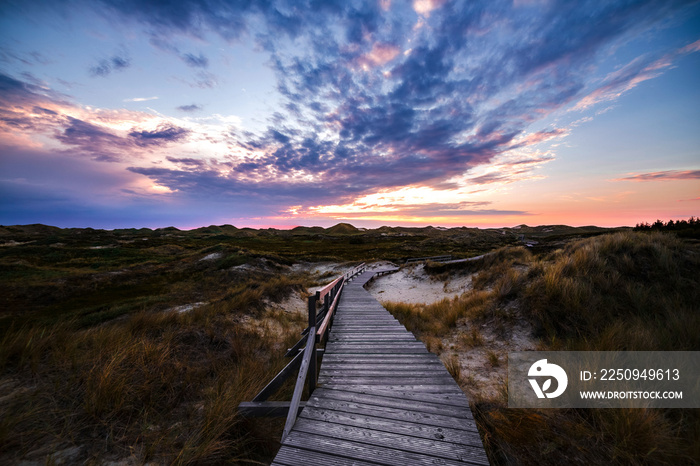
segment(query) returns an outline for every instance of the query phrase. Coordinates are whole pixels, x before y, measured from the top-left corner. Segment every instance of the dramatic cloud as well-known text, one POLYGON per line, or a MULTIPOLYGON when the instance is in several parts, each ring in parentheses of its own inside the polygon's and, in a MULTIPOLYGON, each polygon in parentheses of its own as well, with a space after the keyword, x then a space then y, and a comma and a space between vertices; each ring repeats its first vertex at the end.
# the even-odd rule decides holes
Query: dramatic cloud
POLYGON ((203 106, 196 104, 188 104, 190 105, 186 105, 178 106, 177 109, 181 111, 188 112, 194 112, 202 110, 203 106))
POLYGON ((191 67, 200 68, 208 68, 209 60, 202 54, 196 55, 189 53, 185 53, 182 57, 186 64, 191 67))
POLYGON ((143 131, 133 131, 129 133, 129 136, 135 140, 138 145, 158 145, 178 141, 184 138, 189 133, 186 129, 173 126, 168 126, 164 125, 159 127, 155 130, 151 131, 141 130, 143 131))
POLYGON ((96 77, 106 77, 113 71, 120 71, 130 67, 130 60, 127 58, 119 55, 115 55, 108 59, 103 59, 99 60, 98 64, 91 67, 89 71, 91 76, 96 77))
POLYGON ((602 85, 580 100, 574 108, 578 110, 582 110, 601 102, 614 100, 643 82, 658 76, 666 69, 672 66, 674 60, 686 54, 700 51, 700 40, 657 59, 651 59, 647 57, 638 57, 629 64, 607 76, 602 85))
MULTIPOLYGON (((275 88, 264 91, 271 101, 254 103, 267 110, 267 117, 201 116, 202 104, 177 105, 176 101, 143 113, 94 108, 72 102, 35 78, 0 75, 0 131, 10 139, 24 137, 53 151, 120 165, 129 174, 163 191, 193 198, 254 199, 272 209, 292 205, 309 214, 353 212, 357 214, 400 211, 410 215, 526 214, 525 210, 501 210, 472 200, 474 189, 489 190, 543 177, 538 169, 556 158, 552 148, 586 118, 573 123, 564 121, 571 110, 586 112, 625 93, 672 68, 680 58, 700 50, 700 40, 646 52, 627 50, 621 63, 615 52, 684 10, 689 1, 494 1, 452 2, 435 0, 397 1, 208 1, 102 0, 91 5, 104 16, 129 27, 150 50, 171 59, 180 75, 167 78, 193 88, 169 93, 181 101, 207 102, 207 110, 216 105, 202 93, 240 86, 218 66, 222 55, 243 45, 256 48, 274 74, 275 88), (409 201, 374 202, 367 196, 397 192, 410 197, 405 188, 426 190, 425 197, 409 201), (188 114, 175 117, 160 113, 174 110, 188 114)), ((90 69, 90 76, 106 77, 131 65, 127 52, 99 60, 90 69)), ((628 181, 697 179, 697 171, 666 171, 619 178, 628 181)), ((159 105, 169 97, 165 89, 134 89, 130 95, 160 95, 159 105)), ((157 97, 136 97, 124 102, 143 102, 157 97)), ((232 110, 234 114, 238 98, 228 93, 232 110)), ((248 63, 242 58, 234 65, 243 71, 248 63)))
MULTIPOLYGON (((595 57, 623 38, 642 30, 682 6, 684 2, 610 2, 593 9, 584 4, 568 2, 542 2, 512 9, 499 2, 461 4, 432 1, 414 2, 414 14, 391 15, 397 6, 325 2, 322 7, 297 3, 280 8, 275 2, 213 3, 182 2, 175 9, 156 2, 108 2, 113 9, 152 28, 152 44, 176 54, 191 67, 207 68, 209 61, 203 54, 182 53, 171 38, 173 33, 203 36, 210 30, 232 41, 252 32, 262 47, 269 52, 285 107, 272 117, 267 132, 233 136, 234 144, 243 151, 242 158, 227 160, 225 171, 218 162, 205 168, 131 168, 174 191, 251 189, 254 182, 262 191, 288 194, 304 184, 312 191, 326 183, 334 196, 349 196, 408 185, 432 185, 457 176, 470 185, 505 183, 533 177, 531 171, 552 157, 537 158, 534 163, 498 164, 496 158, 513 150, 527 148, 567 134, 565 127, 528 133, 528 126, 566 105, 584 108, 614 97, 660 72, 674 56, 653 60, 640 59, 607 77, 600 87, 591 92, 587 83, 595 57), (464 178, 470 170, 491 164, 496 169, 464 178), (284 189, 279 180, 295 188, 284 189)), ((174 128, 128 133, 140 146, 178 140, 188 133, 174 128)), ((217 78, 201 70, 193 85, 205 88, 214 86, 217 78)), ((197 106, 182 106, 181 111, 197 110, 197 106)))
POLYGON ((678 170, 667 170, 669 171, 664 171, 636 174, 631 174, 625 177, 615 179, 614 181, 632 181, 637 182, 660 181, 685 180, 693 180, 700 179, 700 170, 688 170, 684 171, 678 170))

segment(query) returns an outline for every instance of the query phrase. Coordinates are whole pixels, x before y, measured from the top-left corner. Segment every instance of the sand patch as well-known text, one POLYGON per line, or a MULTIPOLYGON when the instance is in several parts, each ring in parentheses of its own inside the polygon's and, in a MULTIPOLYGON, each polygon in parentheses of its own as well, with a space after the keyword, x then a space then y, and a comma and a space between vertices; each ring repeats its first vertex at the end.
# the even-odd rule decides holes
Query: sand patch
POLYGON ((217 260, 223 257, 223 253, 219 252, 213 252, 199 259, 200 263, 202 261, 210 261, 217 260))
POLYGON ((379 277, 365 287, 371 295, 380 302, 385 301, 403 302, 413 304, 431 304, 446 298, 454 298, 471 289, 471 275, 453 277, 444 282, 431 278, 424 270, 424 264, 416 265, 402 268, 398 272, 379 277))
POLYGON ((170 312, 185 313, 206 305, 210 303, 206 302, 194 302, 196 303, 191 303, 183 305, 173 307, 166 310, 165 312, 170 312))
POLYGON ((531 326, 525 321, 518 321, 509 328, 505 329, 495 329, 492 323, 477 324, 472 322, 465 321, 460 323, 455 331, 448 337, 443 340, 444 351, 441 358, 449 358, 453 354, 457 355, 461 370, 461 376, 458 382, 463 390, 473 398, 493 398, 501 395, 507 381, 507 373, 508 353, 513 352, 537 350, 538 341, 533 338, 531 326), (472 335, 472 328, 481 339, 477 344, 473 344, 472 335))

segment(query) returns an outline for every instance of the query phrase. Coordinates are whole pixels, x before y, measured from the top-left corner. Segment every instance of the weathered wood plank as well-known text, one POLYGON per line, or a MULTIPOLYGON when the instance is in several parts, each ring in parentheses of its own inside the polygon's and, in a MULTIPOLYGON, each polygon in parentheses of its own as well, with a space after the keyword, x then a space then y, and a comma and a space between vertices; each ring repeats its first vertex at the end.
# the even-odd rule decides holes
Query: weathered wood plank
POLYGON ((335 335, 333 335, 333 341, 351 341, 363 338, 373 339, 372 341, 379 337, 400 337, 404 338, 408 341, 418 342, 413 334, 404 330, 403 328, 369 327, 363 330, 357 329, 343 329, 345 328, 336 329, 335 335))
MULTIPOLYGON (((271 465, 296 466, 322 465, 337 466, 344 466, 367 465, 376 466, 376 463, 365 462, 359 459, 310 450, 293 446, 295 442, 293 437, 290 441, 290 445, 284 444, 280 449, 271 465)), ((292 435, 296 436, 297 432, 292 435)))
POLYGON ((374 353, 380 353, 384 350, 392 350, 398 348, 414 348, 425 349, 425 345, 423 343, 415 341, 405 341, 391 342, 393 341, 367 343, 351 341, 331 341, 326 346, 326 352, 331 352, 331 350, 337 348, 360 349, 372 349, 374 353))
POLYGON ((365 376, 370 377, 380 376, 401 377, 419 377, 423 378, 428 377, 436 377, 443 374, 448 379, 453 380, 451 376, 444 369, 437 366, 423 368, 421 369, 407 367, 401 368, 394 367, 388 368, 376 368, 370 365, 360 368, 339 368, 335 369, 329 368, 324 368, 324 375, 331 377, 344 377, 348 376, 355 377, 361 377, 365 376))
POLYGON ((308 405, 300 414, 300 418, 315 420, 344 425, 421 438, 431 440, 435 439, 456 444, 480 447, 482 444, 478 432, 452 428, 447 426, 435 425, 428 425, 400 420, 390 419, 357 413, 350 413, 328 409, 312 407, 308 405))
POLYGON ((482 448, 457 444, 438 439, 427 439, 364 428, 355 427, 331 423, 323 421, 300 418, 297 424, 296 431, 303 432, 384 447, 393 448, 402 451, 412 452, 429 455, 452 460, 462 461, 472 464, 486 466, 490 464, 482 448))
POLYGON ((415 372, 428 371, 433 371, 444 372, 444 367, 438 363, 401 363, 389 364, 371 363, 361 364, 324 362, 323 371, 353 371, 357 370, 388 371, 411 371, 415 372))
POLYGON ((333 327, 334 329, 334 333, 342 335, 347 333, 351 334, 356 333, 367 333, 387 331, 402 333, 413 335, 412 333, 407 331, 402 325, 370 324, 356 324, 354 325, 342 323, 334 323, 333 327))
POLYGON ((389 354, 397 352, 422 353, 427 353, 426 348, 422 345, 417 345, 411 342, 388 342, 367 343, 341 342, 334 342, 330 343, 326 346, 325 353, 335 353, 347 351, 351 351, 355 352, 360 351, 377 354, 389 354))
POLYGON ((461 430, 466 430, 475 433, 479 433, 475 422, 471 419, 461 418, 442 414, 442 415, 417 411, 410 408, 395 408, 355 402, 335 400, 331 398, 321 398, 312 396, 308 402, 308 406, 316 408, 338 411, 350 414, 358 414, 386 419, 401 421, 432 426, 438 426, 461 430))
MULTIPOLYGON (((323 338, 329 327, 332 319, 336 311, 338 305, 340 294, 336 294, 334 299, 330 306, 327 313, 317 331, 317 335, 323 338)), ((344 287, 344 282, 342 279, 340 282, 340 287, 337 293, 341 293, 344 287)))
POLYGON ((417 385, 425 383, 425 384, 440 385, 441 387, 450 386, 451 388, 449 375, 439 378, 435 376, 415 377, 401 377, 381 376, 373 377, 369 376, 365 377, 361 376, 356 377, 348 376, 349 377, 336 376, 338 377, 322 375, 319 379, 319 384, 328 385, 332 384, 337 385, 406 385, 413 384, 417 385))
MULTIPOLYGON (((357 356, 369 354, 369 349, 354 349, 346 348, 344 349, 334 349, 332 354, 343 355, 357 355, 357 356)), ((417 355, 425 354, 425 351, 418 348, 406 348, 404 349, 396 349, 392 351, 385 351, 384 354, 389 355, 416 354, 417 355)))
POLYGON ((427 368, 417 369, 405 368, 407 369, 387 368, 375 368, 371 366, 367 366, 364 368, 354 368, 356 369, 342 368, 338 369, 324 368, 324 375, 331 377, 341 377, 345 376, 358 377, 388 376, 395 377, 431 377, 440 375, 444 375, 450 378, 450 375, 445 373, 445 370, 436 366, 427 368))
MULTIPOLYGON (((423 354, 428 351, 423 348, 383 348, 383 354, 423 354)), ((329 352, 336 354, 367 354, 372 350, 369 348, 358 348, 345 347, 339 348, 326 349, 327 354, 329 352)))
POLYGON ((404 361, 409 363, 423 361, 441 361, 434 353, 413 354, 399 355, 376 354, 354 355, 345 355, 324 353, 324 362, 336 361, 337 362, 355 362, 362 363, 375 361, 387 363, 404 361))
MULTIPOLYGON (((313 350, 315 346, 315 338, 309 338, 305 347, 304 354, 299 371, 292 400, 290 404, 289 413, 287 417, 282 436, 282 442, 294 426, 298 407, 301 401, 302 390, 306 380, 306 376, 310 366, 313 354, 313 350)), ((315 335, 315 327, 311 325, 309 333, 311 335, 315 335)))
POLYGON ((354 392, 362 394, 369 394, 386 396, 409 400, 425 401, 465 407, 469 409, 469 404, 463 393, 456 384, 454 386, 446 385, 350 385, 343 386, 327 385, 323 388, 330 389, 335 389, 354 392))
POLYGON ((412 335, 415 339, 415 335, 410 332, 407 332, 404 327, 394 326, 382 326, 369 324, 364 326, 348 327, 341 325, 333 326, 334 334, 339 335, 347 334, 351 335, 356 334, 371 334, 392 332, 402 334, 407 334, 412 335))
POLYGON ((393 448, 377 446, 335 438, 310 434, 302 432, 296 432, 289 439, 289 445, 304 448, 316 448, 334 452, 337 455, 362 461, 370 461, 376 464, 393 466, 422 465, 433 465, 437 464, 455 466, 465 464, 462 462, 437 458, 431 455, 403 451, 393 448))
POLYGON ((410 410, 414 412, 443 415, 468 420, 473 420, 472 413, 468 406, 460 406, 452 404, 443 404, 438 400, 425 401, 415 400, 410 400, 377 394, 367 394, 344 390, 339 387, 331 388, 325 388, 321 387, 315 391, 310 400, 322 398, 331 401, 344 401, 364 404, 379 407, 395 408, 403 410, 410 410))
POLYGON ((421 342, 417 342, 413 336, 399 333, 389 334, 384 333, 366 334, 358 334, 354 335, 346 335, 342 337, 334 337, 333 339, 329 339, 326 346, 345 345, 369 345, 384 344, 395 345, 402 344, 406 346, 419 346, 426 347, 421 342))

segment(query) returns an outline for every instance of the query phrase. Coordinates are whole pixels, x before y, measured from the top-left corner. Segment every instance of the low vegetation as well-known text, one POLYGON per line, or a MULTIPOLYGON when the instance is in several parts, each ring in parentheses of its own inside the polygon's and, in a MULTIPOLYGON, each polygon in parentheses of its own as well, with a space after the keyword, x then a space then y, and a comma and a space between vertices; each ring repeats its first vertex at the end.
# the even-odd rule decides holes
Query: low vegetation
MULTIPOLYGON (((490 252, 479 260, 450 264, 427 263, 425 269, 437 280, 456 274, 473 274, 473 288, 460 297, 427 306, 390 303, 386 306, 435 352, 444 353, 447 339, 464 320, 504 331, 527 320, 547 349, 699 349, 699 248, 670 234, 651 230, 615 233, 594 227, 525 227, 497 230, 384 228, 364 231, 342 223, 332 228, 299 228, 289 231, 240 229, 227 225, 184 232, 174 228, 106 231, 87 229, 64 230, 40 225, 0 228, 0 463, 15 463, 21 459, 47 464, 83 462, 89 464, 126 460, 167 464, 267 463, 277 450, 283 420, 246 420, 236 413, 238 402, 251 399, 286 362, 283 351, 296 341, 307 320, 303 312, 285 312, 279 304, 333 278, 334 272, 312 273, 298 264, 310 260, 338 262, 379 259, 401 261, 409 257, 450 254, 459 259, 490 252)), ((492 460, 499 464, 619 463, 682 464, 700 456, 693 439, 700 437, 698 413, 688 410, 584 410, 546 411, 505 409, 505 391, 498 396, 475 398, 474 409, 492 460)), ((463 346, 483 349, 487 341, 478 325, 471 325, 459 338, 463 346)), ((452 354, 442 354, 446 365, 468 391, 474 382, 452 354)), ((504 354, 490 352, 487 364, 505 366, 504 354)), ((290 399, 289 384, 275 398, 290 399)))
MULTIPOLYGON (((153 461, 170 464, 216 463, 237 460, 269 461, 276 450, 281 427, 279 421, 249 421, 238 416, 236 409, 239 402, 251 399, 287 361, 283 359, 284 350, 297 339, 306 319, 302 313, 256 311, 254 321, 245 321, 251 310, 240 307, 254 299, 269 298, 269 288, 253 291, 231 289, 222 301, 186 312, 139 311, 119 319, 86 328, 78 317, 47 326, 28 324, 8 329, 0 341, 3 399, 0 403, 0 439, 4 461, 13 462, 22 457, 44 462, 56 459, 50 454, 77 447, 80 460, 88 463, 133 458, 138 463, 153 461)), ((290 396, 288 386, 279 396, 290 396)))
MULTIPOLYGON (((289 262, 273 252, 251 251, 210 236, 179 236, 171 231, 106 232, 89 230, 23 229, 0 247, 2 309, 0 321, 0 463, 13 464, 21 459, 42 464, 76 463, 97 464, 128 459, 136 464, 153 461, 159 464, 190 464, 232 462, 269 462, 276 451, 282 427, 280 420, 246 420, 237 415, 238 402, 249 400, 288 362, 283 356, 286 348, 295 342, 307 321, 303 312, 287 312, 276 303, 294 295, 300 303, 307 288, 328 279, 288 266, 289 262)), ((290 397, 291 385, 278 392, 278 398, 290 397)))
MULTIPOLYGON (((506 330, 525 321, 533 328, 543 350, 659 350, 700 350, 700 248, 669 233, 653 232, 620 232, 571 242, 553 251, 534 254, 524 247, 506 247, 475 261, 451 264, 427 264, 425 270, 439 278, 445 278, 445 274, 473 273, 473 288, 460 297, 428 305, 383 303, 397 318, 435 350, 435 343, 453 335, 458 322, 472 322, 471 330, 458 337, 465 346, 478 346, 483 342, 477 327, 483 324, 507 334, 506 330)), ((472 391, 475 412, 491 459, 495 464, 689 464, 700 460, 700 415, 694 410, 652 409, 524 410, 508 409, 505 385, 498 395, 488 397, 472 391)), ((495 366, 501 363, 499 355, 489 352, 489 363, 495 366)), ((453 374, 459 374, 453 359, 445 359, 453 374)), ((462 373, 463 388, 471 390, 462 373)))

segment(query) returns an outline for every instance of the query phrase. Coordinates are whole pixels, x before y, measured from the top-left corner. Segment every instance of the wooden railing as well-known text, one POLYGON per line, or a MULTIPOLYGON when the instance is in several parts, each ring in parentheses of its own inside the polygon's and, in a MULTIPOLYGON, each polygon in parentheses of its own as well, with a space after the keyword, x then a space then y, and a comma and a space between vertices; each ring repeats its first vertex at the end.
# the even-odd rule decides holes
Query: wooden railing
POLYGON ((445 255, 443 256, 422 257, 414 258, 410 258, 406 260, 405 264, 428 261, 429 260, 437 262, 441 262, 448 261, 452 259, 452 255, 445 255))
POLYGON ((238 410, 241 415, 251 417, 287 417, 282 437, 283 441, 292 429, 300 410, 305 406, 301 400, 305 385, 308 381, 309 396, 315 390, 317 377, 317 355, 323 351, 316 348, 316 344, 325 342, 337 307, 344 284, 366 269, 363 263, 342 275, 309 297, 308 302, 308 326, 302 333, 301 339, 287 351, 286 356, 294 358, 249 402, 243 402, 239 404, 238 410), (267 401, 269 397, 278 391, 284 383, 298 368, 298 373, 294 391, 291 401, 267 401))

